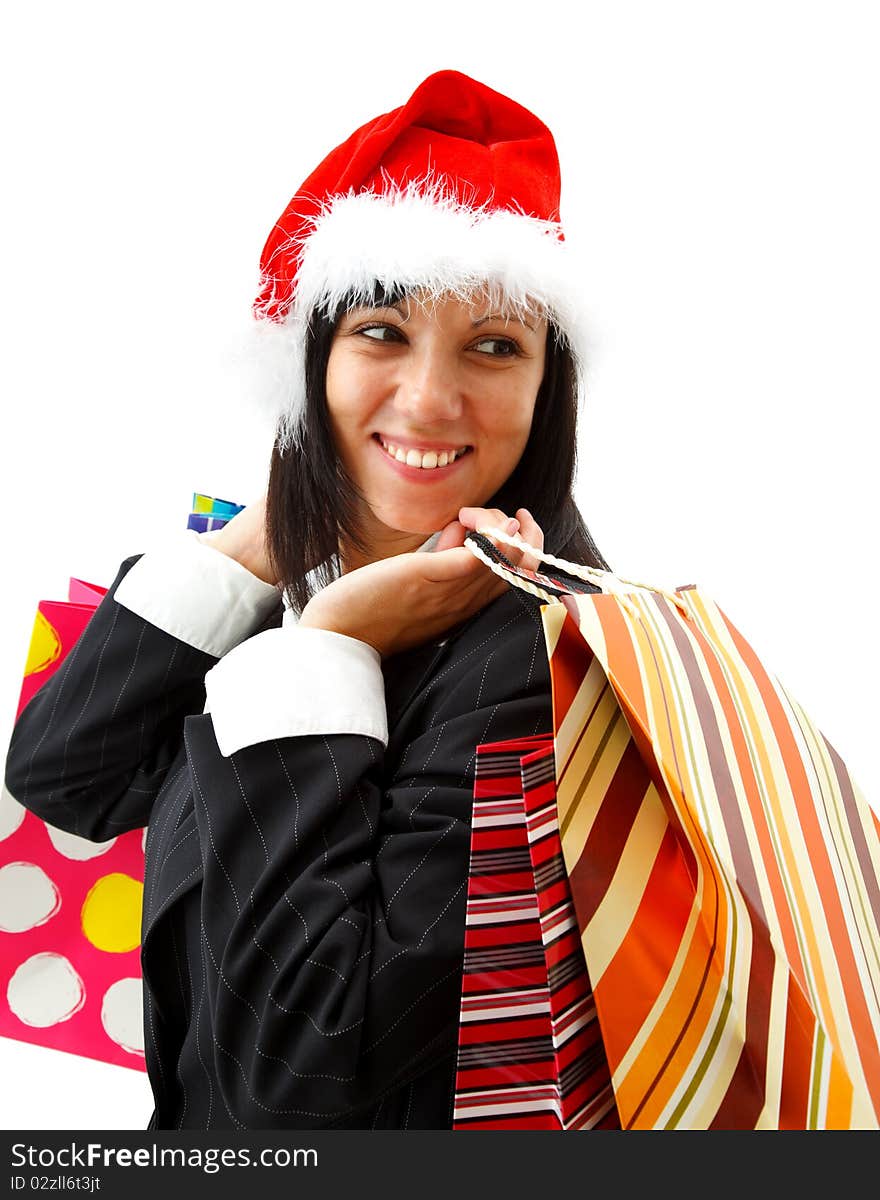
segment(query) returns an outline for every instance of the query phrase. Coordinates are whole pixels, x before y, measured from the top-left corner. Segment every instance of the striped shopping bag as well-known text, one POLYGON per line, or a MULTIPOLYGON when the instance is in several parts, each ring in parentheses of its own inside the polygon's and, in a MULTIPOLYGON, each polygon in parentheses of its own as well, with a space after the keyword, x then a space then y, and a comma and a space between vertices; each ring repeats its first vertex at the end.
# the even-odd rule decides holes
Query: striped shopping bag
POLYGON ((553 691, 556 812, 564 863, 621 1126, 640 1129, 877 1128, 880 1111, 880 832, 876 818, 837 752, 716 603, 695 585, 665 592, 532 551, 546 565, 539 573, 512 567, 494 544, 518 540, 489 529, 466 540, 473 553, 509 582, 539 596, 553 691))
POLYGON ((477 750, 470 867, 468 884, 459 1045, 453 1118, 453 1129, 574 1129, 619 1127, 610 1080, 563 862, 556 813, 553 739, 542 736, 479 746, 477 750))

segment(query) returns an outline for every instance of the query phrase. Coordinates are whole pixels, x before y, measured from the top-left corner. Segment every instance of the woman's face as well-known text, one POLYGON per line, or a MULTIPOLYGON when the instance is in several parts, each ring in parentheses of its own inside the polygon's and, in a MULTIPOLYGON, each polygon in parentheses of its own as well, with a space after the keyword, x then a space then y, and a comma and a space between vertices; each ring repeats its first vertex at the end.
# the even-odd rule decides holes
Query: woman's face
POLYGON ((461 506, 483 506, 513 472, 526 446, 545 361, 546 320, 528 317, 523 321, 494 314, 485 304, 444 298, 428 309, 406 299, 392 306, 353 308, 339 321, 330 350, 326 380, 327 402, 337 453, 366 500, 365 532, 375 559, 417 548, 428 535, 456 519, 461 506))

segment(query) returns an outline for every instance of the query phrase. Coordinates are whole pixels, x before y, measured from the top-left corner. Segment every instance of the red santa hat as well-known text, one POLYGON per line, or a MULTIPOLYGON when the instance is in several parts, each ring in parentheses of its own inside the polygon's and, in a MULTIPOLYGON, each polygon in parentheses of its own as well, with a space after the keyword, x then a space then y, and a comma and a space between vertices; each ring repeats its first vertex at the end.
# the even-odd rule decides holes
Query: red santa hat
POLYGON ((581 366, 584 340, 577 276, 566 247, 560 221, 560 170, 554 139, 547 125, 522 105, 460 72, 445 69, 426 78, 402 106, 368 121, 329 154, 302 184, 272 229, 261 256, 261 282, 254 309, 264 364, 269 366, 268 401, 283 447, 300 438, 305 407, 304 350, 309 319, 314 312, 335 313, 342 300, 369 301, 376 286, 436 298, 450 294, 466 300, 479 291, 487 295, 494 308, 520 316, 535 312, 548 318, 572 350, 577 368, 581 366))

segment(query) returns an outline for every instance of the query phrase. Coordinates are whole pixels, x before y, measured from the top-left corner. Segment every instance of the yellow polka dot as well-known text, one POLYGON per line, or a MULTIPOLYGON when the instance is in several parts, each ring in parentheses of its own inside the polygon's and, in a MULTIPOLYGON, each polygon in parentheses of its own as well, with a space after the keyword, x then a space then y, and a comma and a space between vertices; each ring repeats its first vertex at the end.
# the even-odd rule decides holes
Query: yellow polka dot
POLYGON ((24 672, 26 676, 45 670, 60 658, 61 651, 61 640, 56 630, 38 609, 35 619, 24 672))
POLYGON ((85 898, 81 913, 81 921, 84 934, 95 947, 104 951, 122 953, 132 950, 140 944, 143 884, 127 874, 113 873, 104 876, 95 883, 85 898))

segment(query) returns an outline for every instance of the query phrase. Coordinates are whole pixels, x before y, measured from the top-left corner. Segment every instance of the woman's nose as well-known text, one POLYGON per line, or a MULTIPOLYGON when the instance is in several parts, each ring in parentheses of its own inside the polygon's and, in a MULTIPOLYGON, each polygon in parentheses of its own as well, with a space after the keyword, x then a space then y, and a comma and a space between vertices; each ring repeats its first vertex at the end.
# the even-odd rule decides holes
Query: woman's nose
POLYGON ((397 384, 395 405, 414 422, 419 421, 426 422, 458 419, 462 410, 462 400, 460 382, 454 367, 443 354, 429 352, 413 354, 402 368, 397 384))

